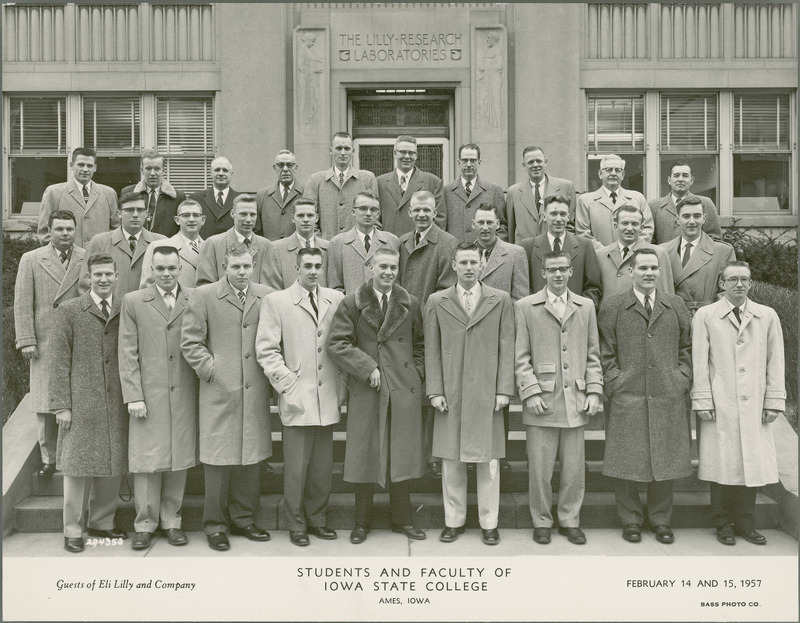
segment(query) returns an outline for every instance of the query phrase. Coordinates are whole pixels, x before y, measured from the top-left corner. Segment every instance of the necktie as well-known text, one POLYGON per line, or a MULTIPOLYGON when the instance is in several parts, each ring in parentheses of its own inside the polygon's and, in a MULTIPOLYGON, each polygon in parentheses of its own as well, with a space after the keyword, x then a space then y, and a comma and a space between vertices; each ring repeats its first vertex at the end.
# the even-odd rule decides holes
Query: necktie
POLYGON ((281 184, 281 195, 282 203, 284 203, 285 202, 288 191, 288 186, 281 184))
POLYGON ((69 256, 67 252, 63 251, 61 252, 60 253, 60 258, 62 265, 66 268, 68 264, 69 260, 69 256))
POLYGON ((137 245, 137 241, 136 236, 132 235, 130 235, 128 241, 129 239, 129 244, 132 255, 135 251, 137 245))
POLYGON ((465 190, 467 197, 469 197, 471 193, 472 188, 471 183, 471 181, 467 181, 465 185, 465 190))
POLYGON ((369 234, 365 234, 364 241, 364 245, 366 253, 367 252, 369 252, 370 248, 370 238, 369 234))
POLYGON ((221 210, 222 209, 224 208, 224 200, 222 191, 218 191, 217 198, 217 203, 221 210))
POLYGON ((481 254, 480 258, 479 269, 482 273, 488 261, 488 252, 485 248, 481 250, 481 254))
POLYGON ((149 195, 148 205, 147 210, 147 215, 146 219, 145 224, 146 229, 152 230, 154 222, 154 218, 157 205, 157 201, 156 197, 155 190, 151 189, 149 195))
POLYGON ((191 240, 193 241, 190 241, 190 246, 192 250, 196 253, 199 253, 199 247, 196 241, 195 240, 191 240))
POLYGON ((250 238, 244 238, 243 241, 246 247, 250 248, 252 242, 250 238))
POLYGON ((650 297, 648 294, 645 298, 644 307, 646 314, 648 318, 649 319, 652 312, 652 307, 650 301, 650 297))
POLYGON ((561 238, 557 237, 554 240, 553 249, 553 253, 557 253, 561 252, 561 246, 560 239, 561 238))
POLYGON ((419 246, 421 239, 421 235, 419 232, 415 232, 415 248, 419 246))
POLYGON ((627 256, 629 253, 629 247, 625 246, 622 250, 622 259, 624 260, 627 256))
POLYGON ((741 317, 740 310, 738 306, 734 306, 732 311, 733 311, 735 318, 736 316, 737 323, 741 324, 741 317))
POLYGON ((473 294, 471 290, 467 290, 464 294, 464 303, 465 311, 470 318, 473 311, 473 294))
POLYGON ((314 296, 314 292, 309 292, 309 298, 313 311, 314 309, 315 318, 318 318, 318 308, 315 302, 314 296))
POLYGON ((385 316, 387 304, 387 298, 386 294, 381 293, 381 295, 380 306, 382 315, 385 316))
POLYGON ((340 188, 343 186, 344 182, 344 174, 340 170, 338 180, 339 178, 339 184, 340 188))
POLYGON ((246 296, 243 290, 237 290, 237 294, 240 302, 243 306, 245 304, 246 296))
POLYGON ((311 240, 309 239, 307 239, 305 243, 305 247, 307 248, 311 248, 311 240))
POLYGON ((88 202, 89 194, 87 185, 84 185, 82 189, 82 194, 85 202, 88 202))
POLYGON ((564 307, 564 302, 561 296, 559 296, 554 299, 553 305, 559 319, 563 319, 564 307))
POLYGON ((174 304, 174 294, 171 292, 165 292, 163 297, 165 304, 169 311, 172 311, 174 304))
POLYGON ((400 181, 400 186, 403 193, 406 191, 407 186, 407 182, 408 180, 406 175, 402 175, 400 181))
POLYGON ((690 251, 692 247, 692 242, 687 242, 684 247, 684 251, 682 259, 682 267, 685 267, 688 262, 690 258, 690 251))
POLYGON ((539 189, 539 185, 537 182, 534 186, 534 195, 535 205, 538 210, 540 205, 541 199, 541 197, 539 189))
POLYGON ((108 319, 109 317, 109 305, 107 300, 102 298, 101 303, 101 311, 104 317, 104 318, 108 319))
POLYGON ((616 204, 617 193, 615 191, 611 191, 610 194, 612 204, 616 204))

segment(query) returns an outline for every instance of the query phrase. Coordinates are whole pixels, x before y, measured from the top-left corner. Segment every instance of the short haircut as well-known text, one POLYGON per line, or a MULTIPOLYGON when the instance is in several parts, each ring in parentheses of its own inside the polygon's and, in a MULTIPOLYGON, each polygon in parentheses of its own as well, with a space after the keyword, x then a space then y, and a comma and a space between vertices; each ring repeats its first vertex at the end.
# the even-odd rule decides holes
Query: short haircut
POLYGON ((399 260, 400 252, 390 247, 380 247, 374 253, 369 261, 369 266, 373 263, 379 255, 388 255, 393 257, 399 260))
POLYGON ((92 157, 96 164, 97 158, 97 154, 95 150, 91 148, 87 147, 79 147, 72 151, 71 160, 71 164, 73 164, 78 156, 92 157))
POLYGON ((547 260, 552 259, 552 260, 559 259, 566 259, 571 268, 571 260, 570 255, 562 251, 549 251, 544 255, 543 260, 543 266, 547 265, 547 260))
MULTIPOLYGON (((498 209, 495 205, 487 203, 481 203, 475 210, 475 214, 479 211, 490 211, 494 213, 498 220, 499 223, 500 219, 500 215, 498 209)), ((474 214, 473 218, 477 218, 474 214)))
POLYGON ((480 251, 478 247, 475 243, 462 242, 458 244, 454 251, 453 258, 455 260, 460 250, 461 251, 474 251, 480 255, 480 251))
POLYGON ((752 277, 752 273, 751 268, 748 262, 740 260, 735 261, 730 261, 725 264, 722 268, 719 275, 719 279, 724 279, 726 270, 729 268, 737 267, 746 268, 752 277))
POLYGON ((458 150, 458 156, 460 160, 461 154, 464 149, 472 149, 476 151, 478 160, 480 160, 481 156, 480 148, 477 144, 473 143, 468 143, 460 146, 458 150))
POLYGON ((315 208, 315 214, 318 210, 316 202, 310 199, 306 198, 300 198, 294 203, 293 207, 294 213, 298 207, 307 206, 311 206, 315 208))
POLYGON ((210 167, 211 166, 213 166, 213 163, 218 160, 225 160, 230 166, 231 171, 233 171, 233 165, 230 159, 227 157, 223 155, 217 155, 212 159, 210 167))
POLYGON ((187 198, 178 205, 176 209, 176 214, 180 215, 181 208, 186 207, 196 207, 202 210, 202 207, 197 200, 187 198))
POLYGON ((140 158, 140 162, 143 163, 144 159, 156 159, 161 158, 163 163, 164 156, 155 149, 151 148, 142 151, 140 158))
POLYGON ((333 139, 338 138, 343 138, 348 139, 352 141, 352 136, 348 133, 343 131, 339 131, 334 133, 332 138, 331 143, 333 143, 333 139))
POLYGON ((400 142, 406 142, 411 143, 415 145, 417 144, 417 139, 410 135, 401 135, 396 138, 395 144, 395 149, 400 142))
POLYGON ((632 213, 638 213, 643 223, 644 219, 642 210, 637 206, 630 204, 624 204, 615 211, 613 215, 613 219, 614 223, 618 223, 618 217, 621 212, 632 213))
POLYGON ((610 160, 618 160, 622 162, 622 168, 625 168, 626 161, 618 155, 614 154, 609 154, 602 156, 599 167, 601 169, 605 168, 604 163, 610 160))
POLYGON ((283 150, 279 150, 276 154, 276 159, 278 156, 285 155, 290 155, 294 157, 296 157, 294 153, 287 149, 281 149, 283 150))
POLYGON ((147 199, 147 194, 144 192, 130 192, 122 195, 119 200, 118 205, 118 209, 122 210, 124 206, 130 203, 137 201, 142 201, 146 203, 147 199))
POLYGON ((637 265, 637 258, 642 255, 648 255, 653 256, 660 262, 658 255, 654 249, 646 247, 634 250, 631 256, 631 266, 634 267, 637 265))
POLYGON ((544 151, 540 146, 534 145, 530 145, 532 146, 527 146, 523 148, 522 155, 523 161, 524 159, 526 154, 530 152, 537 151, 541 151, 544 156, 544 151))
POLYGON ((672 174, 675 167, 681 166, 685 166, 689 168, 690 170, 690 175, 691 173, 691 167, 689 163, 687 161, 679 160, 680 161, 676 161, 671 165, 670 170, 670 175, 672 174))
POLYGON ((360 197, 365 197, 370 199, 374 201, 379 201, 378 197, 374 193, 370 191, 362 191, 357 193, 353 200, 353 207, 355 207, 356 200, 360 197))
POLYGON ((105 253, 97 253, 90 255, 87 261, 87 269, 90 274, 91 270, 94 265, 108 264, 112 264, 116 273, 116 263, 113 257, 105 253))
POLYGON ((231 246, 228 246, 225 251, 224 256, 226 264, 227 264, 229 258, 234 257, 238 257, 242 256, 246 254, 252 257, 254 253, 251 248, 247 246, 243 243, 238 243, 231 246))
POLYGON ((159 245, 157 244, 153 246, 153 259, 156 254, 166 255, 170 255, 174 254, 179 256, 179 251, 176 247, 168 245, 159 245))
POLYGON ((549 195, 544 198, 543 205, 543 210, 546 215, 548 206, 552 203, 561 203, 565 205, 569 208, 570 202, 565 196, 558 194, 554 195, 549 195))
POLYGON ((303 256, 313 256, 318 257, 324 262, 323 254, 321 249, 317 248, 313 248, 301 247, 298 251, 296 255, 296 265, 299 266, 301 265, 303 256))
POLYGON ((68 210, 56 210, 51 213, 48 218, 48 227, 52 228, 53 223, 55 219, 64 220, 71 220, 75 225, 77 224, 75 214, 68 210))
POLYGON ((423 201, 432 202, 435 210, 435 196, 430 191, 426 190, 420 190, 413 193, 411 197, 411 201, 417 200, 418 201, 423 201))
POLYGON ((676 204, 676 211, 679 216, 680 214, 681 208, 688 205, 693 206, 697 205, 702 206, 702 202, 700 198, 694 195, 687 195, 679 200, 676 204))
POLYGON ((243 203, 256 203, 256 199, 255 195, 247 193, 243 193, 236 196, 233 200, 232 210, 236 211, 238 206, 243 203))

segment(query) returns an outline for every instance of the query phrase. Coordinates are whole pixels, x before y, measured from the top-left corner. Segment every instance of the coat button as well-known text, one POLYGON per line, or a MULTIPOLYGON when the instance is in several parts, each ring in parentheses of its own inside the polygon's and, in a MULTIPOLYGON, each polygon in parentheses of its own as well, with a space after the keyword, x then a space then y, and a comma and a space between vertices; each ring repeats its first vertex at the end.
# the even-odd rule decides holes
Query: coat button
POLYGON ((569 387, 569 384, 568 383, 564 383, 564 387, 565 389, 569 387))
POLYGON ((618 272, 617 275, 618 279, 620 277, 622 277, 622 273, 620 272, 618 272))
POLYGON ((650 334, 649 332, 647 335, 648 338, 651 338, 652 336, 651 332, 650 334))
POLYGON ((249 324, 248 323, 244 323, 243 326, 243 328, 246 328, 244 329, 248 328, 249 324))
POLYGON ((54 303, 53 306, 54 308, 58 308, 58 303, 54 303))
POLYGON ((248 353, 245 354, 245 359, 249 359, 250 358, 250 354, 248 353))
POLYGON ((170 386, 170 391, 174 391, 175 387, 174 389, 174 386, 170 386))
POLYGON ((318 365, 318 369, 321 370, 323 369, 323 367, 320 363, 320 365, 318 365))
POLYGON ((322 352, 322 348, 320 348, 322 347, 318 348, 318 352, 322 353, 320 352, 322 352))
POLYGON ((397 340, 402 343, 405 340, 403 339, 405 338, 401 337, 397 340))
POLYGON ((562 349, 562 351, 567 351, 567 346, 563 346, 562 349))
POLYGON ((648 364, 648 369, 653 369, 653 365, 652 364, 648 364))
POLYGON ((323 335, 321 331, 318 331, 318 337, 321 337, 323 335))
POLYGON ((106 358, 105 361, 106 364, 109 363, 110 359, 108 358, 106 358))
POLYGON ((171 355, 167 358, 171 361, 174 360, 174 356, 171 355))
POLYGON ((744 369, 743 367, 739 369, 740 374, 741 373, 744 373, 745 371, 745 367, 744 369))
POLYGON ((565 334, 567 333, 567 329, 566 328, 562 328, 562 333, 565 334))
POLYGON ((322 386, 323 384, 322 380, 321 382, 320 380, 318 383, 319 386, 322 386))
POLYGON ((106 335, 108 335, 108 330, 105 330, 104 333, 106 335))
POLYGON ((172 327, 168 325, 167 328, 167 330, 170 330, 171 328, 172 327))
POLYGON ((249 389, 250 388, 250 384, 245 384, 245 389, 249 389))
POLYGON ((747 396, 743 396, 741 399, 741 400, 746 402, 748 399, 748 397, 747 396))
POLYGON ((566 363, 563 364, 563 369, 568 369, 568 364, 566 363))
POLYGON ((740 339, 740 340, 737 341, 737 345, 740 345, 744 343, 744 341, 740 339))
POLYGON ((409 365, 408 362, 404 362, 404 367, 408 368, 409 365))
POLYGON ((410 391, 412 393, 414 393, 415 389, 414 391, 414 388, 411 388, 410 391))

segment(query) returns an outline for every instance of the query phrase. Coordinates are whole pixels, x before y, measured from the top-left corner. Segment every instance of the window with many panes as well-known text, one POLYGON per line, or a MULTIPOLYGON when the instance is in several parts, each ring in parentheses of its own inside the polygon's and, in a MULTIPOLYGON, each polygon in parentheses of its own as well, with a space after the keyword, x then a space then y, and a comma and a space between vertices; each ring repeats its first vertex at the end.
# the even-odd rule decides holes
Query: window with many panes
POLYGON ((125 187, 140 180, 139 155, 144 148, 156 147, 165 157, 166 179, 185 194, 210 187, 209 165, 214 156, 214 99, 212 95, 108 94, 71 94, 53 96, 11 95, 6 100, 8 118, 4 177, 6 184, 4 216, 18 216, 28 220, 36 219, 44 190, 49 185, 67 180, 70 174, 69 159, 71 150, 83 146, 94 148, 99 156, 95 181, 113 187, 118 193, 125 187))
POLYGON ((591 96, 588 103, 588 132, 587 189, 591 191, 596 190, 600 187, 599 170, 600 160, 604 154, 614 153, 621 156, 626 162, 624 187, 643 192, 643 175, 645 152, 645 141, 644 96, 640 94, 619 96, 591 96))

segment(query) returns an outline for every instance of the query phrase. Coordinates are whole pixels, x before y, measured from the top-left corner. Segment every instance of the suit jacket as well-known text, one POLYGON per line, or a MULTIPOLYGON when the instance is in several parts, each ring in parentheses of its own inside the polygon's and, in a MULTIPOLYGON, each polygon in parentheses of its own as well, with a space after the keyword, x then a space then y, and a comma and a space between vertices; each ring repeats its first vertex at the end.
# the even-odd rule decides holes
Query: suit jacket
POLYGON ((434 221, 440 228, 447 231, 447 211, 444 199, 443 185, 442 180, 432 173, 422 171, 415 167, 407 186, 405 193, 402 192, 398 181, 396 169, 377 177, 381 214, 381 221, 384 230, 390 232, 399 237, 403 234, 414 230, 414 225, 408 214, 411 196, 419 190, 427 190, 434 195, 437 214, 434 221))
POLYGON ((253 465, 269 457, 272 452, 269 409, 270 399, 270 386, 255 356, 255 343, 262 301, 269 292, 265 286, 255 283, 249 285, 243 306, 224 275, 219 281, 198 287, 192 294, 184 314, 181 330, 181 349, 186 360, 199 377, 199 458, 201 462, 216 465, 253 465))
POLYGON ((108 231, 120 226, 116 192, 108 186, 92 182, 90 195, 85 204, 81 193, 74 181, 70 181, 49 186, 44 190, 39 216, 37 234, 42 245, 50 241, 48 221, 51 213, 58 210, 66 210, 74 214, 76 218, 75 246, 86 248, 91 238, 100 233, 108 231))
MULTIPOLYGON (((205 241, 201 250, 196 272, 197 286, 216 282, 226 274, 223 265, 227 249, 239 244, 234 228, 232 227, 226 232, 215 235, 205 241)), ((272 285, 277 281, 276 268, 272 262, 271 242, 263 237, 253 234, 250 250, 253 255, 254 267, 252 283, 268 285, 269 292, 276 288, 272 285)))
MULTIPOLYGON (((217 191, 213 186, 203 191, 190 194, 188 198, 196 200, 201 205, 203 213, 207 218, 200 232, 201 237, 206 241, 213 235, 223 233, 234 226, 233 219, 230 213, 233 206, 233 199, 241 193, 230 188, 222 210, 216 202, 217 191)), ((253 232, 260 235, 261 229, 261 220, 259 215, 253 232)))
POLYGON ((411 294, 418 298, 421 308, 425 307, 430 294, 453 286, 457 280, 452 264, 458 240, 454 237, 433 224, 427 235, 421 241, 419 247, 414 246, 414 232, 408 232, 399 239, 400 249, 400 260, 398 282, 411 294))
MULTIPOLYGON (((178 233, 172 237, 154 242, 147 247, 142 262, 142 272, 139 287, 144 288, 155 282, 152 273, 152 259, 154 250, 160 246, 172 246, 178 250, 182 267, 178 282, 182 288, 194 288, 196 283, 196 272, 200 257, 200 253, 193 251, 190 245, 186 243, 182 235, 178 233)), ((201 238, 197 243, 201 250, 205 243, 201 238)))
POLYGON ((346 380, 327 353, 326 346, 331 323, 335 312, 344 297, 341 292, 319 286, 317 293, 317 315, 314 311, 302 286, 296 281, 285 290, 269 294, 262 303, 256 343, 256 357, 278 395, 279 412, 283 426, 330 426, 340 421, 340 407, 346 395, 346 380))
POLYGON ((138 290, 141 280, 144 256, 148 246, 155 241, 164 239, 163 235, 146 230, 142 230, 135 251, 131 252, 129 242, 119 226, 117 229, 99 234, 91 240, 86 250, 86 260, 96 253, 102 253, 110 255, 115 261, 117 270, 119 274, 115 289, 115 295, 121 297, 129 292, 138 290))
POLYGON ((633 279, 629 270, 632 252, 640 248, 651 248, 655 250, 659 260, 660 274, 656 283, 657 291, 674 294, 674 286, 672 270, 668 255, 662 247, 651 245, 640 240, 630 247, 631 251, 623 262, 617 241, 596 251, 601 276, 603 301, 617 294, 630 290, 633 286, 633 279))
POLYGON ((640 237, 646 242, 651 242, 653 235, 653 217, 647 202, 641 193, 619 187, 616 203, 613 204, 602 187, 595 191, 584 193, 578 196, 575 217, 575 234, 591 240, 597 250, 616 241, 616 237, 613 225, 613 215, 617 208, 626 204, 634 205, 642 211, 644 218, 642 231, 640 237))
POLYGON ((700 307, 715 302, 718 289, 718 279, 723 266, 730 261, 735 261, 736 257, 733 247, 727 243, 714 241, 706 233, 702 233, 685 267, 681 267, 682 259, 679 255, 681 236, 661 245, 669 257, 675 288, 675 293, 683 298, 689 310, 693 312, 700 307))
POLYGON ((502 240, 508 240, 508 230, 505 199, 501 187, 495 184, 482 180, 478 175, 474 180, 469 197, 467 197, 460 175, 457 180, 447 185, 444 191, 447 233, 451 234, 460 242, 475 242, 477 235, 471 226, 477 206, 485 203, 494 206, 499 214, 500 224, 497 234, 502 240))
MULTIPOLYGON (((568 289, 592 300, 597 307, 602 296, 602 281, 596 253, 590 242, 567 231, 564 236, 562 250, 570 256, 573 273, 568 282, 568 289)), ((546 280, 541 273, 544 267, 544 256, 551 251, 549 240, 546 231, 537 237, 523 240, 519 244, 525 251, 529 261, 530 275, 530 283, 532 292, 538 292, 546 286, 546 280)))
MULTIPOLYGON (((165 180, 163 179, 159 192, 153 223, 148 230, 170 237, 179 232, 179 227, 174 218, 177 213, 177 207, 186 198, 183 192, 175 189, 165 180)), ((149 189, 141 179, 137 184, 125 187, 121 192, 121 196, 127 193, 134 192, 149 192, 149 189)))
POLYGON ((32 402, 31 410, 35 413, 47 413, 50 408, 48 390, 52 352, 52 337, 55 329, 54 318, 55 311, 61 303, 79 296, 79 288, 85 251, 81 248, 73 246, 71 258, 65 270, 58 254, 51 244, 24 253, 20 260, 17 276, 14 286, 14 313, 16 344, 17 349, 29 346, 37 346, 38 358, 30 360, 30 387, 32 402))
POLYGON ((355 227, 350 230, 334 237, 330 242, 328 253, 327 283, 329 287, 351 294, 355 292, 359 286, 372 278, 371 273, 367 264, 370 259, 380 247, 388 247, 395 250, 399 250, 399 240, 394 234, 374 228, 369 252, 366 251, 355 227))
MULTIPOLYGON (((270 248, 272 257, 269 263, 274 278, 269 281, 274 290, 282 290, 290 287, 298 278, 296 263, 297 253, 301 247, 305 246, 305 242, 300 240, 299 236, 295 233, 272 243, 270 248)), ((323 287, 327 286, 328 250, 331 242, 319 236, 315 236, 315 246, 322 251, 323 265, 322 271, 319 275, 319 285, 323 287)))
POLYGON ((486 264, 479 277, 482 283, 499 290, 509 293, 514 302, 529 295, 529 268, 524 249, 514 244, 508 243, 498 239, 486 264))
POLYGON ((175 299, 173 309, 169 310, 154 284, 144 289, 129 293, 123 298, 120 317, 118 356, 123 399, 125 403, 145 401, 146 418, 130 418, 128 454, 130 472, 145 473, 188 469, 197 463, 198 378, 183 356, 180 346, 182 320, 192 289, 180 288, 175 299))
POLYGON ((515 303, 516 329, 516 352, 515 375, 520 399, 523 403, 522 419, 525 425, 570 428, 586 425, 591 417, 583 410, 587 394, 602 394, 603 376, 600 360, 599 338, 594 303, 589 299, 575 294, 568 290, 563 318, 559 318, 549 301, 546 287, 515 303), (537 415, 524 408, 524 401, 534 395, 540 395, 547 407, 544 414, 537 415))
MULTIPOLYGON (((536 207, 531 182, 527 179, 522 182, 512 185, 506 193, 506 209, 509 231, 509 242, 518 243, 525 238, 534 237, 542 233, 546 232, 541 205, 536 207)), ((574 231, 574 226, 576 203, 576 195, 573 182, 569 180, 546 175, 546 184, 541 197, 542 204, 545 196, 561 195, 569 200, 569 215, 568 231, 574 231)))
MULTIPOLYGON (((676 223, 677 213, 671 194, 648 202, 653 216, 654 225, 653 244, 663 244, 680 235, 680 229, 676 223)), ((701 201, 705 219, 702 230, 715 240, 722 240, 722 235, 718 212, 713 202, 710 198, 703 196, 697 196, 701 201)))
POLYGON ((322 236, 329 240, 354 226, 355 222, 352 212, 353 203, 357 194, 364 191, 369 191, 378 197, 378 186, 374 175, 371 171, 357 169, 351 166, 341 188, 338 183, 338 171, 333 167, 326 170, 313 173, 308 180, 302 196, 316 202, 320 217, 318 226, 322 236))
POLYGON ((303 194, 303 186, 295 182, 287 193, 285 202, 282 200, 278 181, 272 186, 260 189, 256 194, 256 201, 261 224, 261 232, 262 236, 272 241, 279 240, 291 236, 296 230, 294 222, 291 220, 294 212, 294 204, 303 194))

